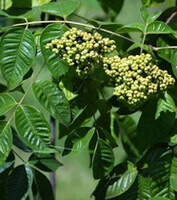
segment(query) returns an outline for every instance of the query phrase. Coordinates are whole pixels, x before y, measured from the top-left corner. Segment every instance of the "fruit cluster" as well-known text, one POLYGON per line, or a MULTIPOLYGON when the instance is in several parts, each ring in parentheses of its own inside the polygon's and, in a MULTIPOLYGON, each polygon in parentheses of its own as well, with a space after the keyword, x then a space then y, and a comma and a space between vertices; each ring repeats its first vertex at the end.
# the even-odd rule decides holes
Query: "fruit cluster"
POLYGON ((103 61, 104 63, 104 69, 106 73, 110 76, 115 86, 114 93, 118 98, 122 102, 131 109, 135 109, 138 107, 154 94, 157 94, 157 92, 166 90, 168 87, 173 85, 175 81, 173 77, 165 70, 162 70, 156 65, 152 62, 152 56, 149 54, 140 54, 142 55, 131 56, 121 59, 120 57, 116 56, 110 58, 104 57, 103 61))
POLYGON ((74 66, 76 67, 76 71, 79 75, 86 74, 93 68, 99 66, 101 62, 102 64, 103 56, 106 54, 112 53, 116 48, 115 41, 108 38, 103 38, 100 34, 96 32, 92 34, 81 30, 76 29, 78 28, 73 28, 68 31, 64 33, 62 37, 59 39, 53 39, 50 44, 49 42, 46 46, 46 49, 52 49, 53 52, 63 59, 67 61, 70 66, 74 66))

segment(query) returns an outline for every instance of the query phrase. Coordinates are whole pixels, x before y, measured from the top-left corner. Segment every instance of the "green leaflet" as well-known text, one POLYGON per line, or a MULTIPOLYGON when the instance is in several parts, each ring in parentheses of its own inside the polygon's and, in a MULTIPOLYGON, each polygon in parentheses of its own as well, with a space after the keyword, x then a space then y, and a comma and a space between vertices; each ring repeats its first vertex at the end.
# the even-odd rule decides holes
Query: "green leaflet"
POLYGON ((34 108, 30 106, 25 105, 23 106, 19 106, 15 114, 15 121, 19 136, 23 141, 26 144, 34 150, 36 150, 42 153, 51 153, 55 150, 50 149, 49 147, 50 143, 50 139, 51 133, 50 127, 48 123, 40 112, 34 108))
POLYGON ((0 166, 2 165, 8 156, 11 150, 12 146, 12 134, 10 126, 8 123, 9 122, 4 121, 0 121, 0 166))
POLYGON ((0 45, 0 64, 2 73, 8 84, 11 89, 16 87, 20 84, 23 79, 24 75, 28 72, 35 56, 36 50, 34 39, 33 35, 29 29, 19 28, 14 28, 12 29, 11 29, 3 35, 0 45))
POLYGON ((121 137, 122 143, 124 148, 127 153, 127 155, 131 157, 132 158, 136 158, 140 156, 139 152, 137 148, 137 143, 136 139, 137 135, 137 128, 136 124, 133 119, 129 116, 128 116, 121 118, 120 116, 119 122, 121 137))
POLYGON ((169 26, 163 22, 159 21, 155 21, 151 23, 150 23, 147 28, 146 33, 149 34, 168 34, 176 32, 169 26))
POLYGON ((170 135, 170 131, 173 126, 175 122, 175 113, 167 112, 162 112, 159 118, 157 119, 155 119, 157 107, 157 99, 154 99, 156 100, 150 102, 144 109, 139 120, 137 127, 137 147, 140 153, 141 153, 149 147, 154 144, 160 142, 167 142, 169 139, 170 135))
POLYGON ((145 29, 145 28, 144 24, 140 23, 131 23, 133 24, 126 25, 122 27, 117 29, 116 32, 119 33, 136 32, 140 32, 143 33, 145 29))
POLYGON ((35 166, 41 170, 47 172, 51 172, 55 171, 61 166, 63 165, 57 160, 53 154, 32 154, 29 159, 29 163, 35 166))
POLYGON ((30 192, 33 181, 33 175, 32 171, 30 167, 24 165, 20 165, 13 170, 8 179, 7 186, 7 200, 15 199, 16 200, 25 200, 29 194, 30 192))
POLYGON ((69 103, 64 94, 55 84, 50 81, 38 81, 33 84, 33 91, 36 97, 41 104, 42 105, 44 106, 53 117, 59 120, 59 122, 66 126, 70 123, 71 118, 70 113, 70 108, 69 103))
POLYGON ((53 2, 46 4, 42 5, 40 8, 41 11, 44 12, 45 12, 52 15, 63 17, 65 18, 66 17, 73 13, 79 5, 79 2, 78 1, 70 0, 63 0, 59 2, 53 2))
POLYGON ((93 167, 93 175, 95 179, 99 179, 103 177, 104 177, 110 173, 113 168, 114 164, 114 154, 112 149, 106 142, 101 139, 98 139, 95 149, 93 157, 93 164, 92 169, 93 167))
POLYGON ((54 200, 54 195, 52 187, 50 182, 47 177, 40 172, 36 170, 34 170, 34 172, 35 180, 36 180, 34 184, 36 186, 34 187, 33 188, 33 194, 35 198, 36 196, 36 199, 41 199, 54 200), (37 189, 34 189, 35 188, 37 189))
POLYGON ((155 117, 155 119, 158 119, 160 116, 162 111, 163 112, 168 112, 166 111, 170 112, 175 113, 177 110, 175 103, 172 97, 166 92, 165 92, 164 96, 159 98, 157 105, 157 109, 155 117))
POLYGON ((13 108, 16 104, 16 102, 13 97, 12 98, 9 94, 5 93, 1 93, 0 96, 0 116, 4 115, 7 112, 13 108))
POLYGON ((98 0, 98 1, 107 15, 113 19, 115 19, 115 18, 121 10, 123 6, 124 0, 108 0, 110 1, 104 0, 98 0))
POLYGON ((82 127, 72 131, 67 138, 65 142, 65 148, 66 148, 63 153, 63 155, 67 155, 69 153, 77 153, 83 150, 89 142, 91 139, 95 131, 95 128, 90 129, 89 127, 82 127), (67 150, 68 149, 70 150, 67 150))
POLYGON ((56 79, 63 75, 69 70, 69 66, 67 62, 63 60, 53 53, 50 49, 46 49, 45 47, 47 43, 50 43, 53 39, 60 38, 61 38, 65 31, 66 32, 68 29, 68 27, 64 25, 60 24, 51 24, 45 28, 41 36, 40 41, 41 48, 42 54, 48 67, 51 72, 53 77, 56 79))
POLYGON ((153 6, 159 3, 162 3, 166 0, 142 0, 143 5, 147 7, 153 6))
POLYGON ((109 184, 109 185, 106 192, 106 199, 111 199, 120 195, 125 192, 131 187, 135 180, 138 173, 137 169, 136 168, 133 164, 129 162, 128 165, 128 169, 125 173, 121 175, 121 177, 116 180, 111 184, 109 184))

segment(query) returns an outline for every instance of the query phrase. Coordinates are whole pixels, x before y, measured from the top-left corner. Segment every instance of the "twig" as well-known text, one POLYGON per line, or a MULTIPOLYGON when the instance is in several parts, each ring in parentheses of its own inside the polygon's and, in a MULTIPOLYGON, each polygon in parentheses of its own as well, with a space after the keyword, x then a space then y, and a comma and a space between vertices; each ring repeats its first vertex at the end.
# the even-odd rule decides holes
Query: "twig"
POLYGON ((82 26, 88 27, 93 29, 102 31, 103 32, 108 33, 113 35, 124 39, 133 43, 135 43, 137 42, 129 38, 114 32, 101 28, 93 26, 93 25, 86 24, 78 22, 61 20, 53 21, 55 20, 48 20, 46 21, 36 21, 21 23, 15 24, 13 25, 14 27, 28 25, 39 24, 43 24, 47 23, 45 24, 54 23, 62 23, 66 24, 65 23, 77 25, 82 26))
POLYGON ((172 22, 173 20, 177 15, 177 11, 173 12, 175 13, 172 13, 170 17, 166 20, 166 24, 168 24, 172 22))
POLYGON ((152 49, 156 51, 166 49, 177 49, 177 46, 165 46, 163 47, 152 47, 152 49))

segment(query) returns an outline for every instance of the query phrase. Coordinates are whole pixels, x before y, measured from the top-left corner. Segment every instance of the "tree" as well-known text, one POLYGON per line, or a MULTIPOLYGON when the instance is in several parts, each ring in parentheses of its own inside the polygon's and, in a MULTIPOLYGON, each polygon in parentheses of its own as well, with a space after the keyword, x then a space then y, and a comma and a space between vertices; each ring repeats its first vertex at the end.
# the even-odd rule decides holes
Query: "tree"
POLYGON ((92 195, 96 200, 115 199, 125 200, 148 199, 156 200, 177 199, 177 162, 176 149, 177 141, 176 128, 177 124, 176 117, 176 102, 177 98, 176 89, 177 65, 177 37, 176 30, 177 14, 175 5, 162 12, 150 12, 149 7, 163 3, 165 0, 142 0, 142 6, 140 10, 142 22, 127 24, 119 24, 116 19, 124 5, 124 0, 98 0, 99 5, 105 13, 104 18, 96 19, 89 19, 78 14, 81 2, 74 0, 53 1, 49 0, 30 0, 26 1, 4 0, 1 3, 0 19, 3 25, 1 26, 0 59, 1 76, 0 84, 0 199, 15 200, 35 199, 48 200, 55 199, 55 177, 54 173, 62 164, 56 158, 57 154, 65 155, 79 152, 88 147, 90 156, 90 166, 93 171, 93 177, 100 181, 92 195), (126 153, 126 157, 122 163, 116 164, 114 151, 121 143, 126 153), (56 146, 57 141, 65 137, 65 146, 63 151, 56 146), (45 172, 52 173, 51 181, 45 176, 45 172), (136 121, 133 114, 139 113, 140 117, 136 121), (136 33, 136 42, 133 38, 132 33, 136 33), (20 159, 20 163, 16 160, 20 159))

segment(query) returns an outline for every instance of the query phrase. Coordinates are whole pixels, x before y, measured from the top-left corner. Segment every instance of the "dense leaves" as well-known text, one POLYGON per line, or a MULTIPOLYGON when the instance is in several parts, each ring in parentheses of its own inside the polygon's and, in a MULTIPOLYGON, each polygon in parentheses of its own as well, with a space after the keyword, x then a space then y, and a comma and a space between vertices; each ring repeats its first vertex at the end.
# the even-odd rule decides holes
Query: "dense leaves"
MULTIPOLYGON (((90 155, 90 165, 93 175, 92 179, 84 178, 83 187, 86 181, 95 179, 98 183, 92 197, 96 200, 175 200, 177 196, 177 121, 176 117, 177 103, 176 81, 177 73, 177 23, 176 6, 166 10, 166 4, 161 4, 165 0, 140 0, 142 7, 135 11, 136 2, 120 0, 79 0, 20 0, 7 0, 0 2, 0 40, 0 66, 1 70, 0 79, 0 200, 50 200, 61 199, 60 194, 56 196, 56 178, 61 167, 65 170, 66 159, 76 159, 75 154, 84 155, 84 161, 90 155), (138 106, 130 107, 122 101, 126 97, 129 102, 133 101, 138 106), (139 13, 139 20, 137 14, 135 17, 133 13, 139 13), (130 23, 119 23, 130 20, 130 23), (147 8, 156 5, 156 7, 151 9, 147 8), (168 88, 167 81, 171 81, 168 88), (160 86, 156 82, 161 82, 160 86), (91 65, 92 69, 88 70, 91 65), (164 72, 165 76, 161 76, 164 72)), ((73 165, 69 166, 66 172, 72 179, 73 165)), ((74 199, 73 191, 66 192, 73 195, 67 199, 74 199)), ((77 163, 82 165, 82 160, 78 159, 77 163)), ((83 198, 78 193, 77 199, 83 198)), ((81 174, 78 168, 76 173, 81 174)))
POLYGON ((144 110, 140 118, 137 128, 137 146, 140 152, 142 153, 145 149, 149 147, 155 143, 159 142, 163 142, 168 141, 170 131, 173 126, 175 122, 175 113, 167 112, 162 112, 160 116, 157 120, 156 117, 156 112, 157 106, 156 102, 151 102, 144 110), (165 119, 169 118, 168 119, 168 120, 165 119), (143 141, 142 139, 143 137, 143 141))

